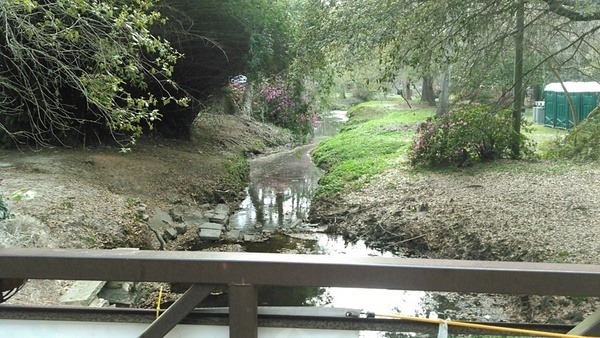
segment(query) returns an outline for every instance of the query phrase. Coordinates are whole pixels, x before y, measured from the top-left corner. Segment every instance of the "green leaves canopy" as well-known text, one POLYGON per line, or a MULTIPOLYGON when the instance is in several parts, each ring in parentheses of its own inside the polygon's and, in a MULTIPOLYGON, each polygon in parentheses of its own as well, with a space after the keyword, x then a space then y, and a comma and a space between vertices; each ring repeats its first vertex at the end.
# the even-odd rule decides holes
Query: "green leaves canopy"
POLYGON ((185 105, 185 97, 175 97, 176 87, 170 79, 175 62, 183 56, 173 49, 168 42, 150 33, 150 26, 164 21, 160 14, 153 10, 153 0, 97 1, 71 0, 43 1, 19 0, 0 0, 0 99, 0 142, 9 140, 42 144, 61 142, 78 135, 85 137, 86 132, 103 125, 108 134, 122 132, 130 136, 140 135, 143 122, 151 123, 161 116, 157 107, 162 103, 173 99, 185 105), (148 91, 150 85, 154 86, 152 93, 148 91))
MULTIPOLYGON (((470 89, 494 85, 507 89, 512 86, 513 78, 515 19, 517 1, 478 0, 474 1, 391 0, 383 1, 357 0, 335 1, 313 1, 313 10, 320 19, 306 41, 318 45, 320 51, 340 70, 357 68, 376 59, 384 69, 380 81, 391 81, 408 66, 415 69, 417 74, 440 73, 448 63, 454 65, 452 72, 454 86, 470 89)), ((566 70, 575 67, 589 71, 578 77, 597 76, 598 64, 594 60, 600 58, 597 49, 593 48, 598 42, 597 28, 599 24, 600 8, 596 0, 563 1, 559 0, 536 0, 526 2, 526 49, 525 62, 527 75, 537 75, 537 82, 548 61, 557 58, 555 64, 566 70), (584 57, 572 58, 576 53, 584 57)))

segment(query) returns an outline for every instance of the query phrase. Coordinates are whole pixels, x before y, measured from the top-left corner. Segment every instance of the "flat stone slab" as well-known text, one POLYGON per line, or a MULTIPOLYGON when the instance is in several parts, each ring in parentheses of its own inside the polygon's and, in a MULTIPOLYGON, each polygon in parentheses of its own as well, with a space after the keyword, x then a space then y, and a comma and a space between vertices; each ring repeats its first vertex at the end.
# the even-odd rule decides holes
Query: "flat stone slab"
POLYGON ((110 302, 105 299, 97 297, 96 297, 94 301, 88 306, 93 307, 110 307, 110 302))
POLYGON ((185 214, 183 217, 185 223, 199 225, 208 221, 208 217, 206 217, 199 211, 194 211, 193 213, 189 214, 185 214))
POLYGON ((299 219, 295 220, 295 221, 291 223, 289 227, 291 228, 295 228, 302 225, 303 223, 303 221, 299 219))
POLYGON ((256 241, 256 240, 258 237, 254 235, 250 234, 243 234, 243 238, 242 236, 243 241, 247 242, 251 242, 256 241))
POLYGON ((188 226, 185 224, 178 224, 174 226, 174 228, 177 232, 177 234, 182 235, 186 233, 187 229, 188 226))
POLYGON ((226 238, 230 240, 236 240, 236 241, 240 239, 241 237, 241 231, 239 230, 230 230, 232 231, 228 231, 225 235, 226 238))
POLYGON ((172 240, 177 237, 178 232, 175 228, 169 227, 171 228, 167 228, 164 230, 163 237, 168 240, 172 240))
POLYGON ((209 229, 201 229, 199 233, 199 238, 202 240, 210 240, 215 241, 219 240, 222 232, 221 230, 209 229))
POLYGON ((106 287, 101 290, 99 294, 100 297, 107 300, 110 304, 114 304, 120 307, 131 307, 135 300, 135 296, 133 293, 133 283, 129 282, 124 282, 120 288, 108 288, 106 287))
POLYGON ((228 205, 224 204, 219 204, 215 207, 215 211, 219 213, 223 213, 228 214, 230 213, 230 207, 228 205))
POLYGON ((149 227, 154 230, 156 231, 162 228, 166 225, 172 222, 171 216, 167 213, 157 208, 155 208, 155 214, 148 222, 149 227))
POLYGON ((200 229, 204 229, 217 230, 222 231, 223 229, 223 225, 221 224, 209 222, 205 223, 204 223, 199 226, 200 229))
POLYGON ((115 281, 108 281, 104 287, 104 289, 120 289, 122 288, 127 290, 128 291, 131 289, 133 284, 131 282, 115 281))
POLYGON ((209 215, 208 217, 211 223, 212 222, 216 223, 225 224, 227 221, 229 216, 228 213, 221 212, 217 212, 217 211, 209 215))
POLYGON ((163 222, 168 223, 172 222, 172 219, 169 213, 165 212, 158 208, 156 208, 154 209, 155 213, 155 217, 156 217, 160 218, 163 222))
POLYGON ((76 281, 73 285, 64 295, 60 297, 60 302, 67 305, 82 306, 88 306, 98 298, 97 296, 106 283, 106 281, 76 281))
POLYGON ((153 216, 155 217, 150 218, 148 222, 148 226, 152 229, 156 231, 160 229, 165 226, 165 224, 159 217, 153 216))

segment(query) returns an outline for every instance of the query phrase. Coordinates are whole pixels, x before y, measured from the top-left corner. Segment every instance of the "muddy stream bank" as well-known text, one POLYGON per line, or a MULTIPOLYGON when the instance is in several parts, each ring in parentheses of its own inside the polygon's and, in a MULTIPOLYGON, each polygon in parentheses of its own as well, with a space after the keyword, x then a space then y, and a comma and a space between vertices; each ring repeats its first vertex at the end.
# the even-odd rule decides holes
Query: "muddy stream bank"
MULTIPOLYGON (((515 168, 506 171, 485 170, 477 175, 464 172, 407 173, 401 169, 386 172, 361 190, 341 196, 333 203, 312 204, 311 198, 321 173, 312 164, 309 155, 312 144, 284 154, 274 155, 251 162, 253 174, 248 196, 240 213, 249 231, 275 231, 292 243, 300 237, 306 241, 283 248, 265 247, 248 251, 325 254, 370 255, 378 256, 387 255, 447 259, 589 263, 597 264, 600 247, 592 241, 600 227, 600 207, 596 188, 600 188, 599 169, 595 166, 576 167, 569 169, 546 162, 521 163, 508 161, 500 164, 515 168), (324 244, 307 250, 306 240, 324 244), (328 252, 330 246, 344 249, 328 252), (281 183, 287 181, 291 183, 289 187, 281 183)), ((359 290, 325 290, 318 303, 327 298, 330 305, 413 315, 427 315, 463 320, 495 322, 530 322, 560 324, 576 324, 596 310, 600 303, 597 298, 520 295, 473 294, 359 290)))
MULTIPOLYGON (((362 240, 349 244, 339 235, 327 234, 324 226, 308 223, 308 214, 311 207, 312 199, 323 172, 312 163, 310 153, 319 142, 336 133, 339 124, 345 121, 345 112, 333 112, 324 118, 315 133, 313 141, 307 145, 250 160, 250 183, 246 191, 246 197, 230 218, 229 229, 241 231, 244 239, 238 250, 249 252, 316 254, 321 255, 342 255, 350 257, 383 256, 391 257, 392 253, 367 248, 362 240)), ((424 296, 425 292, 411 291, 335 288, 302 288, 260 287, 259 292, 259 301, 260 305, 285 306, 301 306, 308 305, 360 309, 382 313, 394 313, 399 310, 410 315, 422 314, 419 303, 424 296)), ((226 305, 226 299, 215 298, 206 302, 204 306, 226 305)), ((198 249, 211 249, 205 246, 198 249)))
MULTIPOLYGON (((258 155, 272 144, 254 149, 252 138, 241 140, 251 133, 266 141, 278 131, 241 118, 218 116, 209 123, 197 124, 204 141, 214 145, 162 140, 141 141, 129 156, 119 156, 115 148, 87 149, 48 149, 38 152, 0 152, 0 178, 4 179, 0 191, 7 193, 23 188, 35 190, 37 194, 33 200, 10 204, 12 210, 32 225, 30 235, 43 239, 34 245, 58 248, 100 248, 133 247, 156 250, 151 233, 136 211, 141 202, 149 209, 196 208, 205 203, 228 203, 233 209, 240 204, 232 202, 243 200, 238 211, 233 215, 231 225, 249 236, 247 241, 204 245, 201 250, 272 252, 343 255, 352 256, 401 254, 416 257, 518 261, 538 261, 599 264, 600 204, 600 168, 595 165, 558 165, 544 162, 504 164, 515 170, 485 170, 479 173, 459 172, 409 173, 400 168, 382 174, 359 191, 351 192, 327 203, 311 201, 311 197, 322 172, 313 166, 308 155, 313 144, 278 154, 262 155, 250 161, 252 182, 245 195, 237 196, 244 186, 231 185, 237 177, 224 176, 232 166, 241 165, 233 150, 241 146, 258 155), (343 233, 351 243, 347 245, 342 238, 343 233), (324 233, 324 229, 333 230, 336 234, 324 233), (314 215, 308 220, 307 209, 314 215)), ((599 307, 597 299, 577 297, 472 295, 419 293, 414 297, 406 293, 369 290, 362 295, 355 290, 317 289, 309 290, 262 291, 266 303, 292 305, 320 305, 357 308, 373 311, 409 314, 437 312, 440 317, 467 320, 554 323, 575 323, 599 307)), ((32 280, 10 301, 14 304, 55 304, 69 286, 69 281, 42 281, 32 280)), ((151 285, 144 306, 155 307, 158 288, 151 285)), ((175 300, 177 295, 165 296, 165 301, 175 300)))

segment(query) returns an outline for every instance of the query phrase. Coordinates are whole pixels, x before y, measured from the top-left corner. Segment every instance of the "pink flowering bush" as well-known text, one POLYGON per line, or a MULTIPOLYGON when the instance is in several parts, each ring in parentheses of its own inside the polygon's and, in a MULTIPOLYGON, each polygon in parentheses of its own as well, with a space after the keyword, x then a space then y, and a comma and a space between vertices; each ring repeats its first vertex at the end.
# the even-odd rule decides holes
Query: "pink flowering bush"
POLYGON ((270 122, 278 126, 289 129, 297 135, 304 136, 312 132, 317 122, 317 110, 302 86, 298 84, 293 85, 284 81, 281 77, 275 77, 269 79, 261 84, 256 98, 254 102, 255 106, 253 110, 261 116, 263 120, 270 122))
POLYGON ((429 118, 418 127, 410 154, 410 161, 413 166, 466 166, 478 161, 484 161, 511 156, 511 145, 515 142, 521 143, 521 148, 525 150, 527 140, 524 136, 517 134, 512 126, 512 111, 504 110, 492 114, 488 106, 476 104, 474 105, 460 105, 447 114, 429 118))

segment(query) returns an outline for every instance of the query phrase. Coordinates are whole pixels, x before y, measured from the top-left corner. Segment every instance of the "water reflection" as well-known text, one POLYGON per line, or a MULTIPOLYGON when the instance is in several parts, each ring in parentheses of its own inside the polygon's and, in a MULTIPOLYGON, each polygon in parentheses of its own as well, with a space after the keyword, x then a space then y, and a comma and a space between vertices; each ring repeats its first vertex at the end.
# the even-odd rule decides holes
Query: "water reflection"
POLYGON ((241 204, 239 210, 231 217, 230 226, 236 229, 242 229, 246 232, 257 232, 298 225, 307 215, 310 207, 311 199, 317 187, 318 181, 324 173, 311 162, 310 153, 320 141, 339 132, 340 127, 347 119, 344 111, 333 111, 324 114, 315 131, 314 138, 310 144, 289 151, 262 157, 249 161, 251 167, 250 184, 246 191, 248 195, 241 204))
POLYGON ((324 173, 313 165, 309 154, 315 145, 311 144, 290 151, 259 158, 250 161, 251 170, 250 179, 251 183, 247 190, 247 196, 240 206, 240 210, 235 213, 230 221, 230 227, 237 229, 243 229, 247 232, 253 232, 295 226, 305 218, 309 210, 312 197, 316 189, 318 181, 324 173))
MULTIPOLYGON (((265 231, 271 234, 268 241, 256 243, 250 242, 244 243, 244 249, 249 252, 294 253, 357 256, 394 256, 390 253, 384 253, 367 248, 363 242, 348 245, 340 237, 309 231, 284 234, 273 232, 278 229, 298 228, 307 215, 319 180, 324 173, 311 162, 310 153, 320 141, 339 132, 340 125, 346 120, 345 112, 335 111, 325 115, 315 132, 315 137, 312 143, 290 151, 257 158, 250 161, 251 173, 247 196, 230 220, 230 227, 246 233, 260 233, 265 231)), ((414 316, 419 310, 419 302, 425 293, 393 290, 334 288, 300 288, 260 287, 259 292, 259 304, 264 305, 305 305, 353 308, 382 313, 400 313, 414 316)))
POLYGON ((319 122, 314 135, 317 143, 325 138, 330 137, 338 133, 341 127, 348 119, 345 111, 337 110, 333 110, 323 114, 322 118, 319 122))

